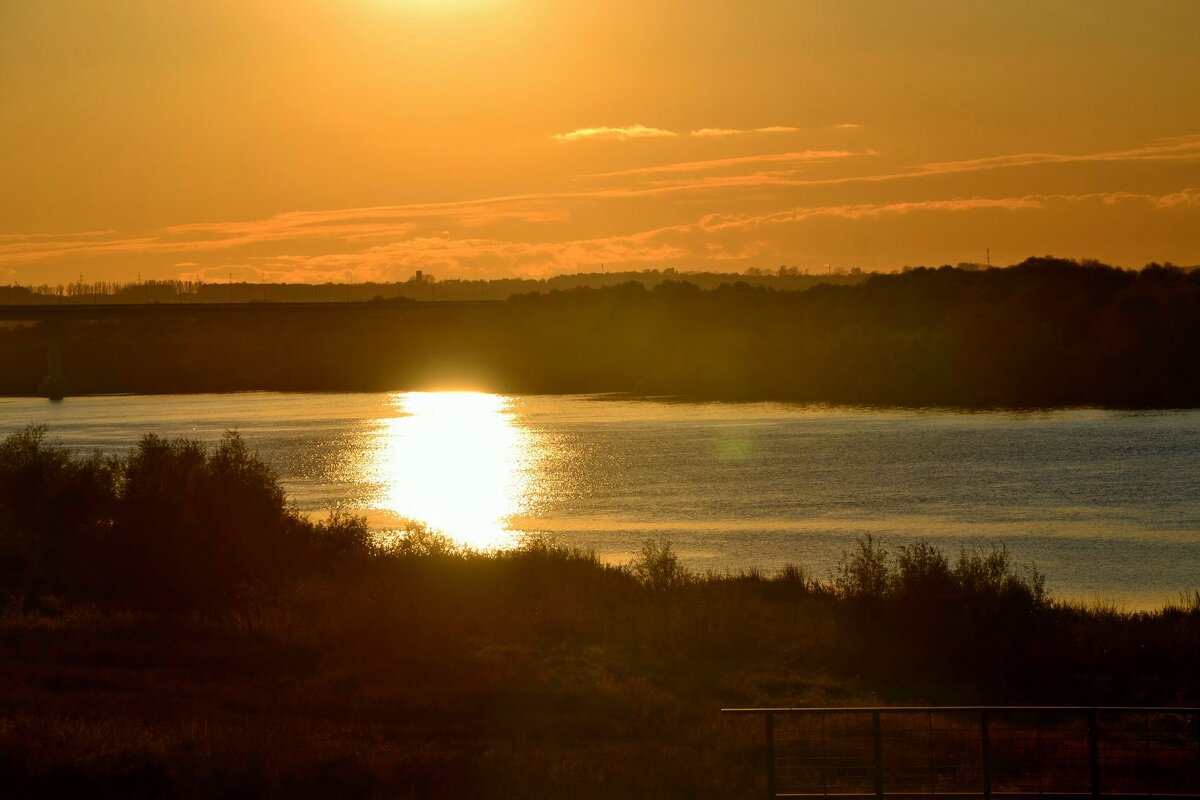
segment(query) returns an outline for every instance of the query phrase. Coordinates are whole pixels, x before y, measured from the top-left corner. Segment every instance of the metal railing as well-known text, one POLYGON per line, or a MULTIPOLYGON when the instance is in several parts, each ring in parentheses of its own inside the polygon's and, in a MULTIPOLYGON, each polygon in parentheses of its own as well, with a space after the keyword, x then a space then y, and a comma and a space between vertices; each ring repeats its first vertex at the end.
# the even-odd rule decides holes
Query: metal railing
POLYGON ((876 708, 763 708, 723 709, 721 713, 764 716, 768 797, 953 797, 1200 798, 1200 708, 1058 707, 880 707, 876 708))

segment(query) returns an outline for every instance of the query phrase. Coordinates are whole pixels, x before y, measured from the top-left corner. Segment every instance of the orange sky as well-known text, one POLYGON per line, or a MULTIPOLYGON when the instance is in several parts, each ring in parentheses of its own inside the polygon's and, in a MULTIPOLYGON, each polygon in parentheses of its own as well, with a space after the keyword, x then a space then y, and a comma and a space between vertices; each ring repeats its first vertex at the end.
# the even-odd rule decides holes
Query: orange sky
POLYGON ((913 0, 842 2, 739 0, 0 0, 0 283, 186 277, 285 280, 400 280, 421 268, 443 279, 649 267, 741 271, 750 266, 860 267, 871 269, 983 259, 988 246, 996 264, 1048 253, 1138 266, 1150 260, 1200 264, 1200 3, 1193 0, 913 0))

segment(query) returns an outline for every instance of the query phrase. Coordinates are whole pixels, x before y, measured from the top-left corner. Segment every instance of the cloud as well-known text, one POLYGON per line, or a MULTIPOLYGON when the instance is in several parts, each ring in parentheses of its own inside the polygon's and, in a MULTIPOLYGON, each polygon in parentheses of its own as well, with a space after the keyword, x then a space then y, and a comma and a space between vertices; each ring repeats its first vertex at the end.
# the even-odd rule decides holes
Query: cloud
POLYGON ((57 233, 40 232, 36 233, 14 233, 0 234, 0 243, 11 241, 20 242, 42 240, 53 240, 85 238, 108 235, 115 233, 112 229, 101 230, 57 233))
MULTIPOLYGON (((859 164, 862 157, 879 155, 873 150, 804 150, 662 164, 588 176, 620 179, 611 184, 565 191, 505 195, 458 201, 288 212, 262 218, 178 224, 144 232, 85 231, 73 233, 0 233, 0 270, 12 265, 58 262, 63 272, 92 259, 141 258, 196 273, 221 260, 292 273, 307 266, 334 274, 359 262, 385 271, 387 264, 424 268, 421 260, 470 273, 490 264, 491 275, 506 269, 570 269, 587 260, 636 263, 674 260, 681 249, 699 259, 710 258, 696 242, 721 230, 739 231, 818 218, 856 219, 907 214, 1035 210, 1056 203, 1137 204, 1175 225, 1200 209, 1200 188, 1186 186, 1161 194, 1110 191, 1071 195, 1033 194, 1017 197, 960 197, 823 205, 788 189, 849 184, 870 184, 1042 164, 1200 161, 1200 135, 1157 140, 1141 147, 1081 154, 1021 153, 956 161, 930 162, 887 173, 820 178, 805 177, 803 170, 818 163, 859 164), (567 226, 557 225, 586 209, 589 217, 579 224, 591 229, 607 216, 596 211, 600 202, 664 197, 653 208, 666 211, 654 222, 676 221, 687 203, 721 203, 702 210, 743 210, 745 214, 710 215, 701 221, 632 235, 561 241, 567 226), (778 209, 804 200, 808 205, 778 209), (732 206, 739 198, 752 205, 732 206)), ((630 218, 622 208, 612 219, 630 218)))
MULTIPOLYGON (((562 143, 584 140, 628 140, 638 138, 674 138, 680 135, 675 131, 637 124, 624 127, 613 127, 603 126, 577 129, 566 133, 555 134, 552 138, 562 143)), ((757 128, 743 129, 706 127, 691 131, 688 136, 702 138, 726 137, 758 133, 768 134, 775 133, 792 133, 802 131, 799 127, 775 125, 757 128)))
POLYGON ((530 276, 541 276, 578 268, 582 265, 606 263, 641 264, 663 264, 689 256, 690 250, 680 243, 667 241, 666 234, 687 228, 658 228, 631 234, 553 242, 514 241, 489 238, 460 238, 432 235, 383 244, 353 253, 267 257, 254 260, 285 280, 305 281, 352 278, 356 280, 393 280, 398 271, 417 269, 462 275, 492 272, 499 266, 507 272, 530 276))
MULTIPOLYGON (((251 255, 270 267, 283 258, 355 260, 388 252, 399 265, 418 265, 419 259, 436 255, 442 264, 474 253, 502 264, 504 255, 524 264, 530 253, 538 253, 541 265, 585 260, 589 252, 611 262, 666 259, 670 252, 656 248, 638 257, 646 237, 697 230, 711 232, 797 222, 818 217, 852 219, 922 212, 957 212, 991 209, 1014 211, 1043 208, 1048 202, 1142 203, 1154 210, 1167 211, 1200 207, 1200 188, 1189 187, 1164 195, 1118 192, 1059 195, 1046 194, 999 198, 978 197, 798 207, 770 213, 709 215, 694 225, 671 226, 633 235, 554 243, 533 244, 483 237, 455 238, 446 228, 472 229, 460 221, 503 220, 531 223, 566 218, 566 209, 542 206, 545 202, 581 199, 634 197, 692 189, 768 185, 777 179, 768 174, 704 178, 679 186, 508 197, 440 204, 293 212, 258 220, 178 225, 134 237, 41 239, 0 243, 0 265, 72 258, 182 253, 188 260, 176 263, 193 271, 201 254, 265 247, 335 250, 336 256, 251 255)), ((311 263, 328 266, 320 260, 311 263)))
POLYGON ((1122 202, 1140 202, 1157 209, 1175 208, 1185 206, 1200 205, 1200 188, 1189 188, 1163 196, 1143 193, 1107 192, 1072 194, 1033 194, 1024 196, 995 198, 973 197, 880 203, 847 204, 830 206, 802 206, 782 211, 763 214, 709 214, 698 223, 703 230, 709 233, 733 229, 748 229, 766 225, 793 223, 819 217, 837 218, 854 220, 883 216, 927 212, 951 213, 985 210, 1019 211, 1044 209, 1052 203, 1072 203, 1100 202, 1106 205, 1115 205, 1122 202))
POLYGON ((1200 189, 1194 188, 1188 188, 1181 191, 1156 198, 1154 202, 1158 208, 1174 208, 1183 207, 1200 206, 1200 189))
MULTIPOLYGON (((674 138, 680 136, 676 131, 637 124, 624 127, 601 126, 577 129, 566 133, 555 134, 552 138, 563 143, 590 139, 627 140, 638 138, 674 138)), ((797 133, 807 129, 794 126, 779 125, 751 128, 738 128, 704 127, 690 131, 687 135, 696 138, 716 138, 763 134, 797 133)), ((863 126, 853 123, 843 123, 826 127, 842 129, 859 128, 863 126)))
POLYGON ((919 165, 906 174, 925 175, 935 175, 1044 164, 1129 162, 1146 161, 1185 161, 1200 160, 1200 134, 1164 140, 1143 147, 1086 154, 1024 153, 945 162, 933 162, 919 165))
MULTIPOLYGON (((822 219, 857 221, 918 214, 955 214, 992 211, 1019 213, 1045 210, 1054 203, 1111 202, 1142 202, 1154 207, 1162 197, 1130 193, 1093 193, 1074 195, 1033 195, 1014 197, 966 197, 881 203, 802 206, 765 214, 707 214, 690 222, 611 236, 560 241, 524 241, 482 237, 457 238, 443 235, 425 235, 382 244, 359 251, 332 254, 267 256, 251 261, 283 280, 393 280, 399 271, 418 269, 459 276, 493 274, 499 268, 508 274, 543 276, 599 264, 666 265, 688 261, 741 261, 761 257, 773 250, 775 238, 756 231, 766 227, 802 224, 822 219)), ((1189 189, 1164 197, 1186 196, 1200 199, 1200 189, 1189 189)))
POLYGON ((800 132, 800 128, 789 126, 768 126, 759 128, 745 129, 719 128, 703 128, 692 131, 689 135, 693 137, 725 137, 759 133, 789 133, 800 132))
POLYGON ((1022 153, 946 162, 930 162, 888 173, 822 178, 798 178, 788 173, 774 172, 710 178, 692 178, 675 181, 666 180, 657 182, 658 189, 692 191, 740 186, 812 187, 900 181, 1009 168, 1043 165, 1092 163, 1169 162, 1187 162, 1200 161, 1200 135, 1166 139, 1145 147, 1085 154, 1022 153))
POLYGON ((1008 211, 1039 209, 1044 206, 1044 198, 1029 195, 1029 197, 989 198, 978 197, 899 202, 879 204, 867 203, 830 206, 806 206, 765 214, 714 214, 705 216, 698 224, 707 233, 736 229, 745 229, 768 225, 800 222, 817 217, 827 217, 855 220, 889 214, 900 215, 918 212, 961 212, 985 209, 996 209, 1008 211))
POLYGON ((586 140, 617 140, 622 141, 641 138, 676 138, 679 134, 669 130, 651 127, 639 124, 626 127, 594 127, 577 129, 566 133, 556 134, 552 138, 563 143, 586 140))
POLYGON ((585 175, 580 177, 601 178, 641 175, 694 172, 720 169, 755 164, 782 164, 806 162, 822 162, 853 157, 878 155, 877 151, 872 150, 858 151, 834 150, 807 150, 802 151, 733 157, 700 161, 680 162, 585 175))

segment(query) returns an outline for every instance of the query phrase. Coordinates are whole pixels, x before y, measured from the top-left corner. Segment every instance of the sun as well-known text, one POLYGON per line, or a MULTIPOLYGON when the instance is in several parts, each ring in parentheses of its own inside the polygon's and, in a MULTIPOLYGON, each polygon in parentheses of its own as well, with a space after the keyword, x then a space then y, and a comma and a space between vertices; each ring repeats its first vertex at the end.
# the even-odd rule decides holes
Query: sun
POLYGON ((508 524, 510 518, 523 512, 529 492, 528 463, 534 449, 532 433, 514 423, 510 399, 499 395, 473 392, 414 392, 395 395, 393 401, 401 415, 388 420, 375 461, 375 480, 380 486, 379 506, 398 516, 418 520, 468 546, 483 550, 503 546, 512 539, 508 524))
POLYGON ((371 0, 377 5, 416 11, 436 13, 478 9, 498 5, 501 0, 371 0))

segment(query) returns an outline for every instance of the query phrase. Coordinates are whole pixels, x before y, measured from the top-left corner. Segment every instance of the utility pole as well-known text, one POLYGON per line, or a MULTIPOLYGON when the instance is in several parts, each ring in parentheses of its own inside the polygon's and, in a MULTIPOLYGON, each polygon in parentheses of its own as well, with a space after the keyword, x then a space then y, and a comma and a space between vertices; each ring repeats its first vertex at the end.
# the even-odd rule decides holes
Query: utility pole
POLYGON ((990 247, 986 247, 986 262, 989 269, 991 268, 990 253, 990 247))

